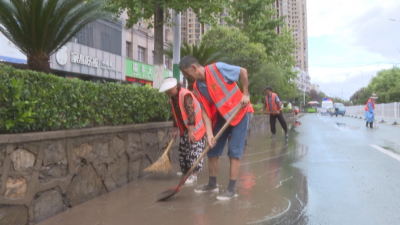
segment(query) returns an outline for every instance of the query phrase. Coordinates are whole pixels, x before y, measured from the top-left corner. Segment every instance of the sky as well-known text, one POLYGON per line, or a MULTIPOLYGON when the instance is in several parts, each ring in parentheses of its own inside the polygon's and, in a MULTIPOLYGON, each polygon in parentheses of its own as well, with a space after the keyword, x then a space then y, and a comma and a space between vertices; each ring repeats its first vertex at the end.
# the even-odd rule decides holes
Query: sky
POLYGON ((400 65, 400 0, 307 0, 308 46, 309 72, 312 84, 318 84, 321 91, 330 96, 349 99, 353 93, 362 87, 367 86, 371 78, 376 75, 378 71, 400 65), (394 19, 398 21, 392 21, 388 19, 394 19))

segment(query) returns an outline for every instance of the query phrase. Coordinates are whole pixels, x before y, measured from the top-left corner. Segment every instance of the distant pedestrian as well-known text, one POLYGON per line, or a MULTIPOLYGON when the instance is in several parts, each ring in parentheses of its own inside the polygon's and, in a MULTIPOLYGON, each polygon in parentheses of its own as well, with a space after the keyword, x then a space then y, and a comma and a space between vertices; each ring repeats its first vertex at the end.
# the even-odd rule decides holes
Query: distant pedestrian
MULTIPOLYGON (((191 92, 177 84, 177 79, 173 78, 165 78, 161 86, 159 92, 165 92, 170 97, 170 102, 174 116, 174 125, 173 138, 176 139, 178 128, 180 131, 179 154, 180 167, 183 174, 186 174, 193 164, 201 154, 206 144, 205 127, 202 118, 202 113, 200 104, 191 92)), ((203 165, 203 161, 202 159, 193 172, 186 181, 186 184, 194 183, 197 179, 197 172, 201 171, 203 165)))
POLYGON ((374 115, 375 103, 375 99, 379 99, 378 98, 376 94, 372 94, 372 95, 367 102, 365 108, 366 127, 367 129, 369 124, 371 129, 372 127, 373 129, 374 115))
POLYGON ((288 137, 287 125, 285 120, 281 111, 282 109, 282 104, 277 94, 272 92, 272 88, 268 86, 265 89, 266 94, 264 102, 264 107, 260 110, 261 112, 265 110, 265 108, 269 114, 270 112, 270 123, 272 135, 272 139, 276 137, 276 120, 277 118, 282 127, 285 132, 285 137, 288 138, 289 136, 288 137))

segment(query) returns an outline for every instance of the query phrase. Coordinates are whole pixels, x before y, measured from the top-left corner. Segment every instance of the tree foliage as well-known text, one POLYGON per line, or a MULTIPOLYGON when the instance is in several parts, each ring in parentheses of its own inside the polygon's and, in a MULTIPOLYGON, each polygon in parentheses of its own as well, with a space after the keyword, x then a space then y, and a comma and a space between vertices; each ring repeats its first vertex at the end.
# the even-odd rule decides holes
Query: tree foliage
POLYGON ((128 17, 126 24, 126 28, 130 28, 141 19, 147 20, 149 27, 154 27, 154 59, 155 71, 153 85, 156 88, 160 86, 163 78, 164 34, 164 25, 170 23, 169 10, 173 9, 177 12, 182 12, 190 7, 202 23, 215 24, 217 20, 219 13, 223 11, 228 0, 212 0, 214 1, 204 0, 189 1, 183 0, 107 0, 107 10, 119 15, 126 10, 128 17))
POLYGON ((84 3, 78 0, 50 0, 44 1, 34 0, 18 1, 0 0, 0 31, 24 53, 27 57, 28 68, 34 70, 50 73, 49 57, 66 43, 87 24, 98 19, 107 18, 110 16, 102 10, 103 0, 94 0, 84 3))
POLYGON ((394 67, 390 69, 385 69, 378 72, 377 76, 373 77, 367 87, 362 88, 357 91, 351 96, 350 100, 355 104, 365 104, 372 94, 372 93, 376 93, 378 97, 377 102, 383 103, 400 102, 400 68, 394 67))
POLYGON ((229 55, 230 63, 247 69, 249 75, 251 76, 257 72, 258 72, 260 66, 266 61, 267 57, 264 46, 262 44, 249 42, 251 40, 242 32, 238 28, 216 26, 209 30, 203 37, 201 41, 204 44, 219 49, 227 55, 229 55))
MULTIPOLYGON (((226 53, 219 50, 221 49, 216 47, 212 45, 211 46, 207 45, 203 42, 200 43, 200 45, 190 45, 186 42, 181 46, 180 50, 180 54, 181 58, 188 55, 194 56, 199 62, 202 66, 205 66, 211 64, 215 62, 229 62, 229 58, 228 58, 226 53)), ((169 57, 169 58, 173 58, 173 45, 169 44, 167 48, 164 51, 165 55, 169 57)), ((188 79, 188 89, 192 91, 193 89, 194 80, 188 79)))

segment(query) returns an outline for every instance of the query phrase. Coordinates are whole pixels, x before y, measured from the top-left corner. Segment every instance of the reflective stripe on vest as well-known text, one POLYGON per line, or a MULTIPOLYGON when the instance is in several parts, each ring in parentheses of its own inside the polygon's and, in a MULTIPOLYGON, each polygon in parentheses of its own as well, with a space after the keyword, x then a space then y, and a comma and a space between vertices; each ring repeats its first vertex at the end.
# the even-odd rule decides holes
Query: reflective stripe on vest
MULTIPOLYGON (((218 85, 219 85, 223 92, 225 96, 225 97, 215 104, 218 109, 232 97, 234 96, 239 89, 236 83, 235 82, 235 87, 230 91, 228 91, 227 87, 226 87, 224 82, 221 79, 221 78, 215 70, 213 66, 209 66, 210 71, 212 74, 218 85)), ((227 118, 224 119, 229 119, 229 115, 227 118)))
POLYGON ((205 131, 205 127, 203 123, 200 105, 195 96, 189 91, 187 89, 181 88, 179 95, 178 102, 179 100, 179 106, 184 124, 181 124, 180 120, 176 119, 177 115, 175 111, 175 109, 173 105, 172 99, 170 99, 170 101, 173 111, 175 119, 180 130, 180 134, 182 137, 185 127, 187 128, 189 123, 188 116, 184 107, 184 96, 188 94, 192 96, 193 102, 195 113, 194 111, 195 119, 195 127, 193 128, 193 132, 196 138, 196 142, 197 141, 204 137, 205 131))
MULTIPOLYGON (((280 112, 278 105, 275 101, 276 101, 276 95, 275 93, 271 93, 271 110, 272 112, 277 112, 279 110, 280 112)), ((265 97, 266 102, 266 106, 267 112, 270 112, 269 102, 268 100, 268 96, 265 97)), ((275 114, 277 113, 273 113, 275 114)))

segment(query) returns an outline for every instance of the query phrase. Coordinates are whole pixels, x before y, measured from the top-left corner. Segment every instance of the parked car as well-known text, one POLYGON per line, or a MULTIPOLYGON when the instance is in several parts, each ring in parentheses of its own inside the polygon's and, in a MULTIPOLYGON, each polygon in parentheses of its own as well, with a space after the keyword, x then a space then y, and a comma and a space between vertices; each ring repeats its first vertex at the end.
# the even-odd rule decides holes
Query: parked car
POLYGON ((330 114, 331 114, 331 116, 337 115, 336 116, 336 118, 339 114, 340 115, 344 116, 346 112, 346 107, 341 103, 335 103, 333 106, 333 107, 330 114))

